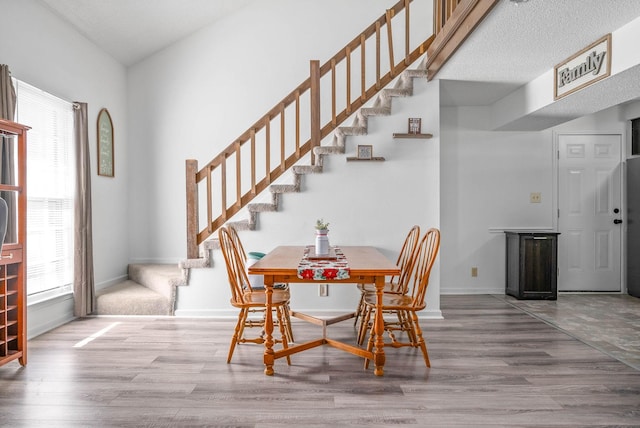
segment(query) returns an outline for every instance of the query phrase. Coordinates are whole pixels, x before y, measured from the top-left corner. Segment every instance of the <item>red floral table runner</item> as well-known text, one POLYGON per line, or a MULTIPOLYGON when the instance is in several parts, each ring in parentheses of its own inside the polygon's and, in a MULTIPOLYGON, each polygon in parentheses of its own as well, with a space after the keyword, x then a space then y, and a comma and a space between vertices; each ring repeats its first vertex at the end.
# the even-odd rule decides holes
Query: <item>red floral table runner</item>
POLYGON ((331 247, 335 251, 336 259, 316 259, 310 260, 309 255, 310 247, 306 247, 303 257, 298 265, 297 276, 302 279, 324 280, 347 279, 350 277, 350 269, 346 258, 340 248, 336 247, 331 247))

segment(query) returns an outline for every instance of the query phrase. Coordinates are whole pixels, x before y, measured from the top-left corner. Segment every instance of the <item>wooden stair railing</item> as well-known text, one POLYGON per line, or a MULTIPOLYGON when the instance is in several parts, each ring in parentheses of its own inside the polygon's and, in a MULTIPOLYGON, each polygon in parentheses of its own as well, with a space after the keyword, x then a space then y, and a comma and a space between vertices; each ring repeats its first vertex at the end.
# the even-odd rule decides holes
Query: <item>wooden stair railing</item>
MULTIPOLYGON (((192 260, 199 257, 199 245, 290 168, 310 152, 310 164, 315 164, 313 150, 323 139, 419 58, 426 53, 437 35, 432 35, 411 50, 409 33, 411 29, 410 0, 401 0, 320 67, 319 61, 311 61, 309 77, 291 92, 199 171, 197 160, 186 159, 187 257, 192 260), (403 32, 404 54, 396 65, 394 54, 394 31, 403 32), (206 226, 200 230, 199 214, 206 210, 206 226), (206 194, 205 206, 200 206, 200 190, 206 194), (321 100, 330 100, 329 106, 321 106, 321 100), (371 50, 375 52, 373 60, 366 53, 371 50), (329 116, 322 126, 322 115, 329 116), (301 115, 302 106, 309 114, 301 115), (403 15, 404 20, 394 18, 403 15)), ((444 28, 438 14, 442 7, 448 7, 455 13, 455 4, 479 1, 493 2, 498 0, 434 0, 434 28, 444 28)))
POLYGON ((434 0, 434 32, 436 36, 427 52, 427 60, 428 80, 431 80, 458 48, 500 0, 434 0))

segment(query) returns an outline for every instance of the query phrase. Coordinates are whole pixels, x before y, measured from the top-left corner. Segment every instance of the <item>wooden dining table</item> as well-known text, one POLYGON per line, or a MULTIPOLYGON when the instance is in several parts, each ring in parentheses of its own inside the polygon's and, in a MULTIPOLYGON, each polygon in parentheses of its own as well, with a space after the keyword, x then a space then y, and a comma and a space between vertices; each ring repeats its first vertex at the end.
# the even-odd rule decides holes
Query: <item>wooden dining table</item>
POLYGON ((248 268, 249 275, 263 275, 266 293, 265 346, 264 357, 265 375, 274 375, 274 363, 277 359, 324 345, 328 345, 364 358, 374 361, 374 374, 381 377, 384 373, 385 356, 383 343, 384 321, 380 308, 386 276, 399 275, 400 269, 376 248, 369 246, 339 246, 348 263, 349 273, 348 278, 315 280, 311 278, 303 278, 298 275, 298 267, 305 253, 305 246, 278 246, 259 261, 248 268), (359 346, 328 338, 326 332, 326 325, 352 317, 352 313, 329 320, 318 318, 292 310, 292 316, 323 325, 323 333, 322 338, 291 346, 285 349, 274 350, 272 306, 273 286, 277 283, 334 283, 351 284, 368 283, 375 284, 378 310, 375 311, 374 328, 374 347, 371 352, 359 346))

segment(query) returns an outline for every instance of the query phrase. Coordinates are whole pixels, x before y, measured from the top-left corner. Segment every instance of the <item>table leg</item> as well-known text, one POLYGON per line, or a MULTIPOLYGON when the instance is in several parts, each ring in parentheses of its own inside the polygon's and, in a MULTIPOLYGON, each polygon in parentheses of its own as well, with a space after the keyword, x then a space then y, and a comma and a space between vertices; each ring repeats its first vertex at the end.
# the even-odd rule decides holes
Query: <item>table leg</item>
POLYGON ((264 359, 265 369, 264 373, 267 375, 274 375, 274 352, 273 347, 274 343, 273 336, 273 312, 272 308, 273 286, 274 281, 272 276, 264 276, 266 298, 265 309, 265 333, 266 337, 264 342, 265 346, 264 359))
POLYGON ((385 356, 384 349, 383 335, 384 331, 384 322, 382 310, 382 304, 383 292, 385 281, 385 276, 379 277, 379 276, 375 278, 376 293, 376 307, 374 323, 375 340, 374 359, 375 368, 373 373, 378 376, 382 376, 384 373, 385 356))

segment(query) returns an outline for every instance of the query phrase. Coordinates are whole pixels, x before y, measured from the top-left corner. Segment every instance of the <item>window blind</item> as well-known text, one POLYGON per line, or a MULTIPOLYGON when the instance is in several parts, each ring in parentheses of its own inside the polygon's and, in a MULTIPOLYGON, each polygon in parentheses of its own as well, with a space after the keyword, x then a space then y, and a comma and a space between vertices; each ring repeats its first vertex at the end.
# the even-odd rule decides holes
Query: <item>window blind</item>
POLYGON ((27 137, 27 293, 30 297, 56 291, 61 292, 71 291, 73 278, 74 212, 74 179, 75 175, 74 156, 73 104, 56 97, 24 82, 16 80, 17 102, 17 121, 31 127, 27 137))

